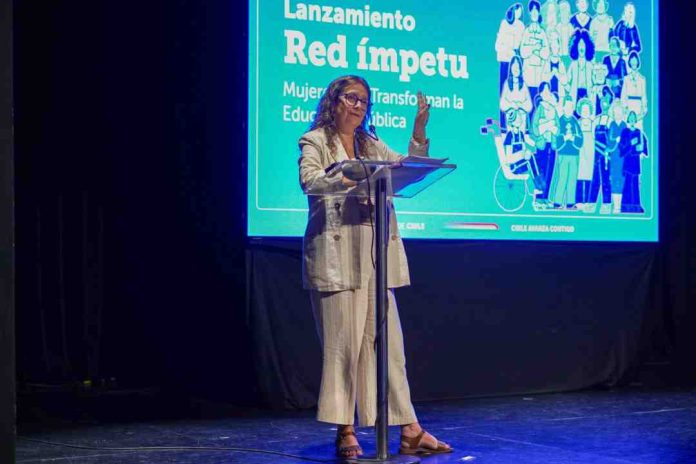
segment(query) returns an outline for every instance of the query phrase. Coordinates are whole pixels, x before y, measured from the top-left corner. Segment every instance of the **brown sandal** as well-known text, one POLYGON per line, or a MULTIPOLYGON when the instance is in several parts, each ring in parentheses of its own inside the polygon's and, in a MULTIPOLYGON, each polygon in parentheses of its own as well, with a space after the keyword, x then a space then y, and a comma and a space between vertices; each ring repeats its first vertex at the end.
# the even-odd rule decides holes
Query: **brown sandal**
POLYGON ((426 432, 423 428, 418 435, 414 437, 407 437, 401 434, 401 445, 399 451, 400 454, 409 455, 418 455, 441 454, 449 453, 453 452, 453 448, 441 441, 437 441, 437 448, 422 446, 421 441, 426 432))
POLYGON ((346 437, 351 435, 357 437, 353 431, 348 431, 337 434, 336 441, 336 453, 337 457, 349 459, 352 458, 356 458, 363 454, 362 448, 358 445, 340 446, 341 441, 346 437), (351 454, 354 452, 356 454, 351 454))

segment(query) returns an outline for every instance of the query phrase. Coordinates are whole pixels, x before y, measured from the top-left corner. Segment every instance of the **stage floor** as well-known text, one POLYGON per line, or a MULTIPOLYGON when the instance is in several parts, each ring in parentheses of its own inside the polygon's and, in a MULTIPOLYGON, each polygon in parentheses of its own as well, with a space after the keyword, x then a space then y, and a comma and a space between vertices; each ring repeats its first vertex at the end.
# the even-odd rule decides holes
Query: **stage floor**
MULTIPOLYGON (((431 432, 454 446, 454 454, 425 457, 422 461, 430 464, 469 462, 480 464, 569 464, 574 463, 659 464, 696 463, 696 390, 683 391, 598 391, 422 403, 415 405, 420 421, 431 432)), ((36 431, 22 435, 26 438, 100 448, 173 446, 178 447, 237 447, 289 453, 316 462, 332 462, 334 429, 328 424, 316 423, 313 412, 274 414, 268 413, 245 414, 235 418, 160 422, 104 424, 36 431)), ((73 449, 18 439, 17 463, 58 463, 121 464, 128 463, 211 464, 236 462, 249 464, 308 462, 295 458, 251 452, 174 450, 168 451, 102 451, 73 449)), ((373 429, 358 429, 358 437, 367 454, 374 452, 373 429)), ((398 450, 398 428, 390 428, 390 450, 398 450)))

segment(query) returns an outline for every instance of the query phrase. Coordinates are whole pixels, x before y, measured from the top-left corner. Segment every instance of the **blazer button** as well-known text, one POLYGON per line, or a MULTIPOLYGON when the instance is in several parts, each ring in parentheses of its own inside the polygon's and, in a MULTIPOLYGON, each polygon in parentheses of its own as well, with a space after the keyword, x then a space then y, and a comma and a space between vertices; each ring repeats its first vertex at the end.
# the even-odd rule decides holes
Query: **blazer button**
POLYGON ((339 241, 340 239, 340 235, 334 235, 334 237, 333 237, 335 241, 339 241))
POLYGON ((391 238, 393 241, 396 241, 398 237, 396 236, 398 235, 392 235, 391 238))
POLYGON ((337 202, 334 204, 334 208, 337 210, 339 210, 341 205, 339 205, 341 204, 337 202))

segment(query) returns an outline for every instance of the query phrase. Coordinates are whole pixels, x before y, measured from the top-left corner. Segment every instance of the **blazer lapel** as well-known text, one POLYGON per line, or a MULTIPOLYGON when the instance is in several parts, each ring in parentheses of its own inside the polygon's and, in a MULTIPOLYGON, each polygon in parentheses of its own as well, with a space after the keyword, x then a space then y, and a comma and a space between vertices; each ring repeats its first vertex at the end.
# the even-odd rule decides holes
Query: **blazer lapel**
POLYGON ((334 144, 336 148, 336 161, 339 162, 343 161, 348 159, 348 156, 338 135, 334 135, 334 144))

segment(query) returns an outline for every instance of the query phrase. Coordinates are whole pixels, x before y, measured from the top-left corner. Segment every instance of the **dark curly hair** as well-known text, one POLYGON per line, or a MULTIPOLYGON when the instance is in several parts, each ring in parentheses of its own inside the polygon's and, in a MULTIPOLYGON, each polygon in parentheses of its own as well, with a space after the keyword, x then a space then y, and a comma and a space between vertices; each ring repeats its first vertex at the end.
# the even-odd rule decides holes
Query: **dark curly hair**
MULTIPOLYGON (((360 84, 364 86, 367 92, 369 101, 371 94, 370 86, 364 78, 354 75, 345 75, 337 78, 330 83, 319 101, 314 119, 310 125, 309 130, 313 130, 323 128, 331 152, 335 153, 336 148, 334 140, 337 133, 336 120, 336 108, 339 102, 339 97, 343 94, 346 87, 353 84, 360 84)), ((359 152, 364 154, 370 139, 368 132, 368 125, 371 118, 371 101, 367 106, 364 118, 360 126, 356 128, 356 140, 359 152)))
POLYGON ((515 3, 508 8, 506 12, 505 19, 508 23, 509 24, 513 24, 515 20, 515 15, 516 11, 524 9, 521 3, 515 3))

